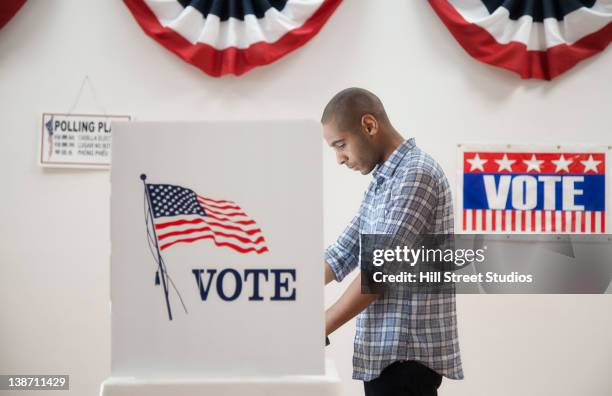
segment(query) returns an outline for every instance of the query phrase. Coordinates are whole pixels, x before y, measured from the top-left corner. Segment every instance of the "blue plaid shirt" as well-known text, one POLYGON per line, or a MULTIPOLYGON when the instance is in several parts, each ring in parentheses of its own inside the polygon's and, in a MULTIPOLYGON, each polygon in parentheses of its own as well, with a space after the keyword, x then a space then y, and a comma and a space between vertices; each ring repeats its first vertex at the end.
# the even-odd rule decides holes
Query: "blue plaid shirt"
MULTIPOLYGON (((409 245, 420 233, 447 234, 452 233, 454 224, 451 192, 446 178, 440 166, 428 155, 415 146, 414 139, 409 139, 399 146, 385 162, 374 169, 373 178, 365 194, 359 212, 340 236, 325 252, 325 260, 330 266, 339 282, 359 265, 360 234, 386 234, 395 235, 409 245)), ((442 375, 452 379, 463 379, 458 339, 455 293, 414 293, 404 291, 382 294, 357 316, 353 363, 353 379, 368 381, 378 377, 385 367, 398 360, 416 360, 442 375)))

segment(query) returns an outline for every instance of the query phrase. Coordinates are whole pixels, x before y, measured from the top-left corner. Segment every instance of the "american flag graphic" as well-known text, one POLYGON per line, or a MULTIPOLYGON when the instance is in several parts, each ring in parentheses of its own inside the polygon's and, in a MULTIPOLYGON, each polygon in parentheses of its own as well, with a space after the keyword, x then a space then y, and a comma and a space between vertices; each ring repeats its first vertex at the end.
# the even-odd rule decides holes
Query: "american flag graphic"
POLYGON ((460 218, 460 229, 466 232, 516 233, 606 233, 605 192, 605 153, 597 152, 539 152, 467 151, 462 153, 463 170, 462 181, 462 203, 460 218))
POLYGON ((167 184, 146 184, 146 190, 148 194, 155 232, 157 238, 159 250, 162 251, 174 245, 182 243, 191 243, 204 240, 210 240, 217 246, 230 248, 239 253, 248 253, 252 252, 260 254, 268 251, 264 237, 260 228, 235 202, 227 200, 219 200, 199 195, 189 188, 167 184))

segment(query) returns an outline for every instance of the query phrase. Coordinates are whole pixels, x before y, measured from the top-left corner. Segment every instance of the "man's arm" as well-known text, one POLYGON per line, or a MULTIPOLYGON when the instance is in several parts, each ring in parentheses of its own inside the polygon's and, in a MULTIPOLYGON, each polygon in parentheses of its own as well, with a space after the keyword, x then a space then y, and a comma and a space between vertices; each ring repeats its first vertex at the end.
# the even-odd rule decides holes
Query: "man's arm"
POLYGON ((324 261, 323 264, 324 267, 324 271, 325 285, 329 284, 332 281, 336 281, 336 279, 335 275, 333 271, 328 263, 324 261))
MULTIPOLYGON (((359 211, 355 216, 335 243, 330 246, 325 252, 324 269, 324 279, 326 285, 334 280, 338 282, 342 281, 346 275, 358 266, 359 257, 359 228, 361 213, 361 207, 359 211)), ((326 336, 354 316, 370 303, 357 302, 354 306, 348 303, 348 300, 352 301, 359 297, 360 293, 360 282, 353 282, 338 301, 326 312, 326 336), (351 313, 355 308, 362 305, 364 307, 353 313, 351 313)))
MULTIPOLYGON (((364 309, 373 301, 377 298, 377 294, 361 294, 361 273, 353 281, 341 297, 326 312, 325 322, 326 324, 326 337, 351 319, 364 309)), ((324 262, 325 280, 326 285, 337 278, 328 263, 324 262)))
POLYGON ((334 280, 339 282, 354 269, 358 266, 359 256, 359 228, 361 212, 360 214, 361 209, 353 218, 338 239, 327 248, 324 254, 324 263, 325 285, 334 280))
POLYGON ((326 336, 327 336, 347 322, 363 310, 378 297, 378 294, 362 294, 361 289, 361 274, 359 274, 353 281, 342 295, 326 312, 325 318, 326 328, 326 336))

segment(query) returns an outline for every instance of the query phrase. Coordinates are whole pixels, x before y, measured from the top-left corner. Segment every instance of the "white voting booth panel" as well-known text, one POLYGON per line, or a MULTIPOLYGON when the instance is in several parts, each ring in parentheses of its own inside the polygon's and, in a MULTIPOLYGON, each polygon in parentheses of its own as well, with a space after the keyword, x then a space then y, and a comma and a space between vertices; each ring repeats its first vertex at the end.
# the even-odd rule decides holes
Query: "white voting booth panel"
POLYGON ((112 342, 111 377, 102 384, 101 394, 108 396, 129 395, 336 394, 339 382, 332 364, 324 361, 323 274, 321 270, 322 238, 322 165, 319 124, 311 121, 163 123, 161 122, 113 123, 113 154, 111 170, 111 274, 112 342))
POLYGON ((202 396, 302 396, 336 396, 340 394, 340 380, 332 361, 327 360, 325 374, 320 376, 245 377, 195 379, 191 380, 146 380, 133 378, 113 377, 106 380, 103 384, 101 394, 108 396, 191 396, 195 395, 202 396))

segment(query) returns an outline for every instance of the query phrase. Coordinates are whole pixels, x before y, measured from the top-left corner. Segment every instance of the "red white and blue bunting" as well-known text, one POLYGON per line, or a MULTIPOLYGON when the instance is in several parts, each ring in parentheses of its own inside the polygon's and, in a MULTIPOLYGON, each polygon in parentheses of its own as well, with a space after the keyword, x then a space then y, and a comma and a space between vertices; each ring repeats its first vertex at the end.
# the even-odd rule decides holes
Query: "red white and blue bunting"
POLYGON ((19 10, 22 7, 26 0, 0 0, 0 29, 2 29, 8 22, 19 10))
POLYGON ((435 11, 456 39, 471 56, 483 62, 513 71, 525 79, 532 78, 550 80, 570 69, 582 60, 603 51, 612 39, 612 0, 428 0, 435 11))
POLYGON ((255 67, 271 63, 301 46, 317 34, 342 0, 211 0, 207 1, 195 0, 123 0, 146 33, 165 47, 186 61, 212 76, 218 77, 227 74, 241 75, 255 67))

